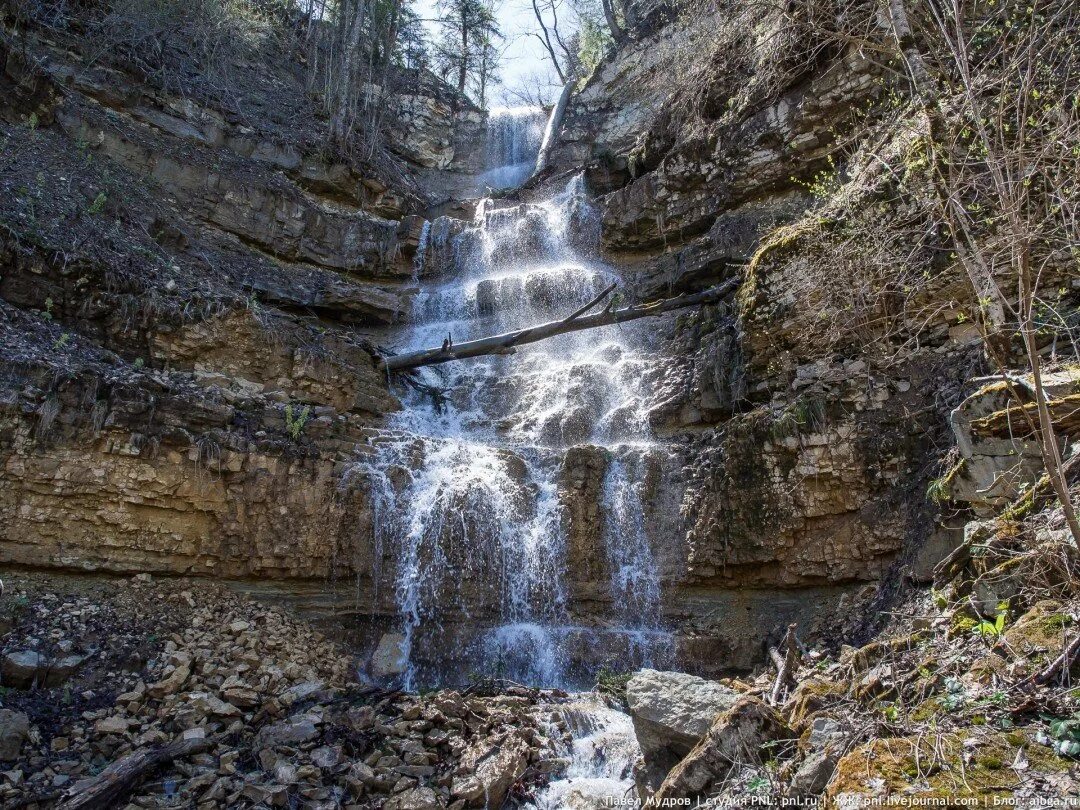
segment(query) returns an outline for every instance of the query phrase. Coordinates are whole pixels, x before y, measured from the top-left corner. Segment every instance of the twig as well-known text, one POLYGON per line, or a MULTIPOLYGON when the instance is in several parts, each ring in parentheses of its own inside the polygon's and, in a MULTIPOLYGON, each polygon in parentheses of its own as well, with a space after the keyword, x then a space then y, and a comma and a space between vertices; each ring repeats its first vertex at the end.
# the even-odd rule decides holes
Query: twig
POLYGON ((1063 652, 1044 669, 1031 675, 1014 685, 1013 689, 1025 690, 1031 687, 1044 685, 1052 679, 1059 671, 1068 672, 1080 652, 1080 633, 1066 646, 1063 652))

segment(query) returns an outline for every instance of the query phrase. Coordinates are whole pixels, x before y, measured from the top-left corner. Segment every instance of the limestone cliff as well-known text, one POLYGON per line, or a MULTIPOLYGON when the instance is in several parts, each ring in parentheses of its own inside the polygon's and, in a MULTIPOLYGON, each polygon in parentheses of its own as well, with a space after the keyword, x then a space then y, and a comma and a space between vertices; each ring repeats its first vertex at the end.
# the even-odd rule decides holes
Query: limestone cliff
POLYGON ((484 114, 432 76, 405 76, 410 92, 393 94, 387 124, 392 147, 367 160, 327 148, 326 122, 306 109, 304 78, 297 65, 272 53, 232 65, 239 102, 199 83, 209 77, 148 78, 122 59, 99 54, 76 13, 63 22, 6 20, 0 44, 0 188, 0 315, 4 360, 0 444, 2 563, 113 572, 187 573, 239 579, 314 581, 366 572, 364 550, 350 546, 354 521, 339 467, 367 428, 399 405, 376 365, 378 337, 407 310, 422 210, 443 198, 423 183, 458 183, 479 169, 484 114))

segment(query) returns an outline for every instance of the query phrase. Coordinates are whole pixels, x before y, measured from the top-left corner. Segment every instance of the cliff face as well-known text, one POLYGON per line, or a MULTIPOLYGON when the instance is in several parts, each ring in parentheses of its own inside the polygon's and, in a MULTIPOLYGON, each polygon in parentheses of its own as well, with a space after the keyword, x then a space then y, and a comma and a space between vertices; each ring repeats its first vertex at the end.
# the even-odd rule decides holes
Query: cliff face
POLYGON ((366 572, 366 550, 352 547, 356 519, 340 470, 370 426, 400 406, 375 364, 375 341, 406 312, 423 209, 442 198, 413 177, 452 184, 478 170, 484 115, 432 77, 413 77, 387 119, 396 151, 369 163, 326 149, 325 123, 303 112, 304 78, 286 59, 256 59, 238 66, 242 103, 232 106, 192 85, 162 86, 99 54, 76 31, 31 27, 3 32, 0 79, 0 189, 0 303, 5 365, 0 436, 4 563, 115 572, 185 573, 301 582, 366 572))
MULTIPOLYGON (((820 588, 847 590, 880 607, 910 582, 928 582, 935 563, 961 542, 963 517, 944 518, 926 490, 943 471, 939 461, 960 433, 960 467, 945 498, 986 508, 977 492, 1005 485, 1015 498, 1016 441, 976 446, 962 440, 970 421, 950 426, 950 412, 970 391, 977 391, 961 411, 996 412, 1004 425, 1005 394, 996 402, 976 390, 985 368, 979 331, 971 324, 969 282, 939 237, 925 166, 925 120, 902 100, 906 90, 849 41, 870 41, 862 30, 834 36, 808 3, 773 9, 723 3, 676 17, 660 17, 604 62, 570 103, 552 160, 556 172, 581 165, 601 200, 605 254, 644 299, 706 287, 738 274, 745 279, 733 304, 676 319, 659 349, 670 362, 652 411, 653 428, 680 450, 682 471, 669 479, 685 492, 679 513, 686 540, 685 568, 670 581, 669 611, 684 618, 687 647, 710 652, 695 658, 744 661, 746 626, 731 626, 729 602, 736 597, 751 625, 776 629, 801 615, 809 630, 824 601, 836 605, 838 591, 819 599, 820 588), (682 66, 676 82, 670 65, 682 66)), ((1049 296, 1077 296, 1077 279, 1050 272, 1043 280, 1049 296)), ((1038 451, 1028 443, 1022 481, 1035 481, 1038 451)), ((849 596, 840 609, 854 623, 849 596)))
MULTIPOLYGON (((483 115, 430 75, 409 73, 386 99, 388 149, 365 161, 327 149, 326 124, 303 106, 305 79, 287 60, 251 60, 240 70, 244 102, 239 108, 200 88, 157 84, 120 63, 93 58, 79 32, 31 27, 3 39, 0 291, 5 358, 0 434, 3 530, 0 563, 118 572, 144 571, 264 580, 316 601, 391 582, 372 540, 372 496, 347 473, 385 416, 400 406, 376 363, 378 343, 403 323, 416 282, 446 271, 451 236, 466 227, 445 217, 425 226, 423 215, 470 192, 482 167, 483 115), (421 238, 430 253, 418 269, 415 260, 421 238)), ((947 477, 957 504, 985 513, 1020 493, 1037 473, 1035 444, 1027 438, 1023 475, 1004 477, 1015 451, 1002 392, 967 383, 985 372, 964 279, 943 250, 928 207, 921 141, 926 122, 895 101, 895 88, 874 62, 789 13, 723 4, 680 17, 660 5, 640 8, 641 26, 573 96, 550 160, 553 174, 582 171, 598 200, 603 253, 642 300, 706 287, 738 274, 745 279, 735 302, 661 322, 651 346, 659 358, 649 422, 673 455, 649 460, 643 509, 669 542, 655 560, 683 666, 709 672, 751 665, 762 657, 761 637, 796 619, 810 630, 835 630, 837 613, 855 620, 854 604, 883 604, 906 581, 922 582, 963 537, 963 519, 944 520, 926 492, 955 441, 967 464, 947 477)), ((580 612, 613 602, 601 546, 600 486, 611 460, 599 447, 577 446, 568 451, 556 485, 567 516, 569 589, 580 612)), ((389 587, 381 587, 377 611, 394 613, 389 587)), ((1076 278, 1047 278, 1075 298, 1076 278)))

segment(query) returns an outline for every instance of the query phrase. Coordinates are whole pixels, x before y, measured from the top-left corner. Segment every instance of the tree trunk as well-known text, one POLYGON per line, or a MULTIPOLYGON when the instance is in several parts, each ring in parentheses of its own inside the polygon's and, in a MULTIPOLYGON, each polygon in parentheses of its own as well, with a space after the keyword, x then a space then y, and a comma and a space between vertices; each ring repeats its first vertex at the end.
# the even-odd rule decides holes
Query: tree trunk
POLYGON ((723 284, 702 292, 616 310, 608 309, 593 315, 581 315, 589 306, 564 319, 509 333, 479 339, 443 348, 434 348, 384 358, 383 362, 388 372, 495 354, 513 354, 516 346, 536 342, 559 335, 660 315, 673 310, 715 303, 721 300, 738 285, 739 279, 731 279, 723 284))
POLYGON ((625 32, 618 20, 613 3, 615 0, 602 0, 602 6, 607 23, 613 39, 617 45, 622 43, 625 39, 625 32))
POLYGON ((66 794, 62 794, 56 810, 94 810, 115 807, 146 776, 156 768, 177 759, 208 750, 213 744, 208 738, 182 739, 164 746, 149 748, 141 748, 114 762, 87 783, 83 782, 76 783, 66 794))
MULTIPOLYGON (((1020 328, 1033 380, 1033 389, 1038 414, 1040 446, 1047 475, 1062 506, 1063 516, 1072 536, 1074 548, 1080 549, 1080 525, 1073 505, 1052 415, 1049 408, 1042 376, 1042 363, 1038 350, 1033 312, 1036 294, 1031 277, 1029 254, 1026 246, 1021 246, 1016 260, 1020 267, 1020 302, 1021 311, 1020 328)), ((1074 559, 1077 555, 1074 550, 1069 556, 1074 559)))
POLYGON ((547 123, 538 155, 534 173, 539 172, 544 169, 548 162, 552 150, 557 140, 559 131, 574 87, 574 82, 567 82, 563 87, 558 100, 547 123))
POLYGON ((344 41, 340 72, 337 76, 332 133, 335 140, 340 146, 345 144, 352 126, 352 114, 353 91, 356 81, 356 76, 365 9, 364 0, 356 0, 352 7, 352 13, 347 20, 343 20, 346 32, 344 41))
POLYGON ((468 20, 464 7, 461 14, 461 43, 462 47, 458 72, 458 90, 464 96, 467 78, 468 68, 468 20))

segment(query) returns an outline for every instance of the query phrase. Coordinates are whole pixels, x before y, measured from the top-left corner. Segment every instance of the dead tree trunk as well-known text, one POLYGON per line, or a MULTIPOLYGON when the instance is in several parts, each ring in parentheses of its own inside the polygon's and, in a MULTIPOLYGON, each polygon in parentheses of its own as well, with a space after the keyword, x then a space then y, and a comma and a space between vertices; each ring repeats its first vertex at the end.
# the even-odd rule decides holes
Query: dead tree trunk
POLYGON ((799 658, 798 642, 795 633, 797 625, 793 623, 789 625, 783 643, 785 651, 783 655, 773 648, 769 648, 769 654, 777 668, 777 676, 770 694, 770 704, 779 705, 785 695, 795 684, 794 674, 798 666, 799 658))
POLYGON ((739 280, 731 279, 723 284, 702 292, 616 310, 608 309, 592 315, 583 315, 598 299, 567 318, 509 333, 488 337, 453 345, 386 357, 383 361, 388 372, 495 354, 513 354, 516 346, 536 342, 559 335, 655 316, 674 310, 715 303, 721 300, 737 286, 739 280))
POLYGON ((153 770, 174 760, 206 751, 212 746, 212 741, 205 738, 180 740, 164 746, 139 749, 111 764, 103 771, 87 783, 81 782, 75 785, 68 795, 61 795, 58 810, 88 810, 112 807, 123 800, 138 783, 153 770))

